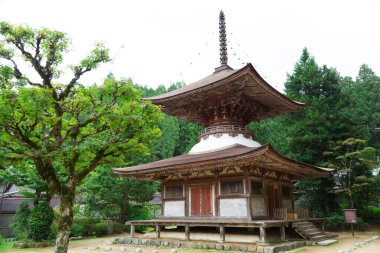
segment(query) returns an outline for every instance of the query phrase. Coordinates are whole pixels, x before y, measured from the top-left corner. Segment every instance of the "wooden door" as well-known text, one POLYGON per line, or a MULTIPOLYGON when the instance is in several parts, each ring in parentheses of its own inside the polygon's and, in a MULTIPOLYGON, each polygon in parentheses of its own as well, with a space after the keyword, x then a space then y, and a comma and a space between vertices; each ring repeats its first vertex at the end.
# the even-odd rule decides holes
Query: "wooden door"
POLYGON ((278 189, 273 187, 275 186, 272 184, 267 184, 267 188, 268 206, 268 212, 270 216, 273 216, 274 214, 274 210, 275 208, 279 208, 279 200, 278 189))
POLYGON ((201 186, 199 187, 192 187, 191 190, 191 216, 212 216, 213 212, 212 211, 213 207, 212 192, 212 187, 208 186, 201 186))

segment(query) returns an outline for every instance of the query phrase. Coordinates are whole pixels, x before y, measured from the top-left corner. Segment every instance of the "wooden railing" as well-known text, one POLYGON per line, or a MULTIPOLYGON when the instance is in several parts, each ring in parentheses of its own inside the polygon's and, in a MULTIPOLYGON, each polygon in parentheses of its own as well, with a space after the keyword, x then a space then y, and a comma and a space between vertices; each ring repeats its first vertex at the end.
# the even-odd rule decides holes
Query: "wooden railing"
POLYGON ((295 210, 297 214, 299 220, 300 219, 306 219, 310 218, 309 215, 308 209, 306 208, 296 208, 295 210))
POLYGON ((309 216, 308 209, 304 208, 297 208, 296 207, 295 212, 291 211, 288 211, 287 208, 275 208, 273 213, 273 217, 274 219, 283 220, 288 220, 307 219, 311 218, 309 216))

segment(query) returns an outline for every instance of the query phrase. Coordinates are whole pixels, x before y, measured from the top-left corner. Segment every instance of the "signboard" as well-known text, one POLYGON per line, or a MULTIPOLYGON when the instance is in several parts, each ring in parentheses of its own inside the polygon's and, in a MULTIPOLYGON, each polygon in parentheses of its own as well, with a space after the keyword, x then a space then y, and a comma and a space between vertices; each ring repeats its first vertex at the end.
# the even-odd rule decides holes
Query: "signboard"
POLYGON ((354 209, 343 209, 345 221, 345 223, 350 224, 356 224, 357 222, 357 215, 356 211, 358 210, 354 209))

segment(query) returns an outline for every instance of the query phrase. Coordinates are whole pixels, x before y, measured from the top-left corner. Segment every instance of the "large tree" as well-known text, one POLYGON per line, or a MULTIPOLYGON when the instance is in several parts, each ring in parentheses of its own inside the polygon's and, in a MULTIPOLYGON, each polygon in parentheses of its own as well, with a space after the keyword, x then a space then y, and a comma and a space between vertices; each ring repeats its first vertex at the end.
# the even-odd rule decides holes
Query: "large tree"
MULTIPOLYGON (((334 169, 334 174, 335 184, 333 189, 335 193, 343 193, 345 198, 350 207, 362 209, 363 205, 355 205, 355 203, 361 203, 359 196, 363 198, 369 197, 369 194, 363 194, 363 190, 369 192, 371 184, 372 172, 378 165, 378 161, 375 149, 371 147, 367 147, 365 141, 363 140, 353 138, 349 138, 343 141, 333 142, 329 151, 324 152, 324 155, 328 161, 325 165, 334 169)), ((369 199, 367 199, 366 203, 368 206, 369 199)))
POLYGON ((82 75, 97 68, 102 63, 110 61, 108 50, 102 44, 97 44, 88 55, 76 65, 70 66, 74 76, 66 84, 57 81, 63 72, 62 62, 71 42, 64 33, 47 29, 33 29, 27 26, 15 26, 2 22, 0 26, 0 55, 1 59, 0 74, 1 85, 0 96, 0 161, 7 166, 17 167, 28 161, 33 165, 38 175, 46 182, 49 191, 60 196, 60 213, 55 252, 67 252, 71 227, 73 219, 73 206, 77 187, 91 171, 101 165, 120 166, 126 163, 125 157, 136 156, 147 152, 147 145, 160 134, 157 123, 161 117, 159 108, 146 101, 141 100, 139 94, 130 81, 118 82, 112 78, 108 79, 100 86, 82 86, 78 82, 82 75), (29 67, 28 72, 24 71, 25 67, 29 67))
MULTIPOLYGON (((342 91, 341 82, 341 78, 335 69, 324 66, 319 66, 315 60, 305 47, 300 58, 296 64, 293 73, 289 75, 285 84, 286 95, 295 100, 305 103, 306 107, 301 111, 287 115, 283 117, 283 125, 288 137, 288 146, 286 154, 291 157, 304 162, 319 166, 323 165, 323 153, 328 150, 330 141, 336 141, 350 137, 350 125, 346 124, 346 115, 344 111, 346 99, 342 91)), ((299 194, 297 200, 297 204, 307 207, 316 215, 323 215, 327 212, 335 209, 334 195, 328 191, 335 182, 331 179, 318 179, 298 181, 295 185, 299 194)))
POLYGON ((103 217, 109 219, 116 219, 123 224, 130 215, 127 211, 131 209, 131 205, 140 205, 145 203, 153 198, 153 194, 157 191, 158 185, 155 181, 146 181, 123 178, 113 173, 111 169, 104 166, 101 166, 91 173, 80 188, 83 199, 87 206, 89 212, 103 217))

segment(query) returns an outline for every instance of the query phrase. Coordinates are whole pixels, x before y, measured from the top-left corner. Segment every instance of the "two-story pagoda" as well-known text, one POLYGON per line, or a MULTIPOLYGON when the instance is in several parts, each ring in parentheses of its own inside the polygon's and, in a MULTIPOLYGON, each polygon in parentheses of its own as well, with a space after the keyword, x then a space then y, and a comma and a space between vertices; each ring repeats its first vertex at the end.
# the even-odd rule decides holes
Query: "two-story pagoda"
POLYGON ((215 69, 214 73, 198 81, 168 93, 147 99, 160 106, 164 112, 184 120, 202 125, 204 129, 199 136, 199 141, 187 154, 146 164, 113 170, 122 177, 160 181, 162 188, 162 212, 159 220, 131 222, 133 224, 145 224, 156 225, 159 237, 160 226, 170 224, 186 226, 186 238, 189 239, 189 226, 219 226, 221 230, 221 240, 224 241, 224 227, 257 227, 261 229, 261 241, 265 243, 265 227, 275 226, 280 227, 284 237, 284 226, 289 225, 289 220, 294 219, 294 203, 292 181, 313 178, 327 177, 330 171, 284 157, 267 144, 263 145, 254 140, 254 135, 245 127, 250 122, 271 118, 288 113, 295 112, 303 108, 304 104, 291 100, 269 85, 257 72, 250 63, 240 69, 233 69, 227 65, 227 49, 224 15, 221 11, 220 18, 220 54, 221 66, 215 69), (282 222, 269 222, 274 218, 280 218, 282 222))

